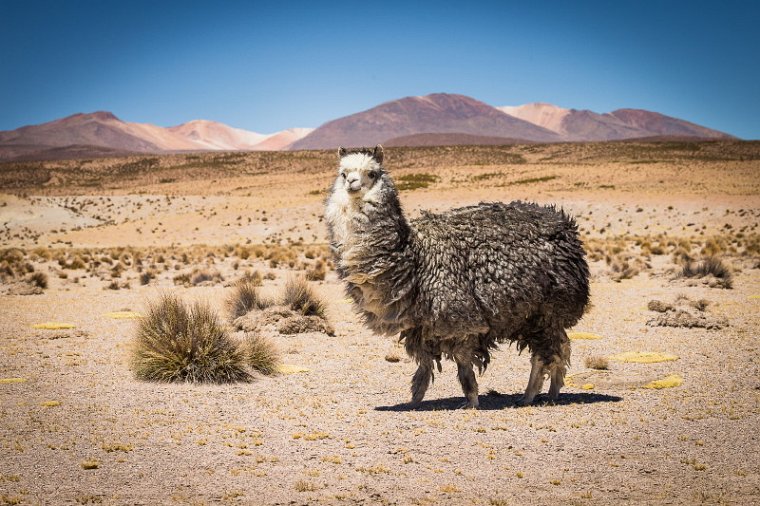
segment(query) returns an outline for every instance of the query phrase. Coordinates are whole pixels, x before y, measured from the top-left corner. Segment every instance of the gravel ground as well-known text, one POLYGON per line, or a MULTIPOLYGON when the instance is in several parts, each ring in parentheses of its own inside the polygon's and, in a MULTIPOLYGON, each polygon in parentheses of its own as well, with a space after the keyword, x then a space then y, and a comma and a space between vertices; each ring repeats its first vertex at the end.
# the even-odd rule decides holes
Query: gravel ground
MULTIPOLYGON (((516 403, 528 379, 528 357, 506 348, 498 352, 481 382, 481 410, 458 410, 462 400, 453 363, 446 363, 419 410, 407 407, 409 380, 415 368, 394 342, 373 336, 357 320, 333 274, 315 287, 328 301, 337 336, 315 333, 275 337, 287 363, 305 367, 309 371, 231 385, 165 385, 134 381, 126 363, 135 321, 110 319, 105 313, 127 309, 142 310, 145 302, 170 289, 169 279, 147 286, 111 292, 93 284, 76 289, 58 279, 42 296, 2 296, 0 369, 4 378, 22 378, 22 382, 0 384, 0 453, 3 463, 0 487, 5 502, 141 504, 175 503, 288 504, 341 503, 503 504, 536 503, 606 504, 615 501, 664 504, 751 503, 760 499, 760 460, 756 452, 760 389, 757 342, 760 270, 738 272, 733 290, 681 286, 661 276, 640 275, 620 283, 598 279, 592 285, 593 307, 575 330, 593 332, 603 339, 573 341, 573 387, 565 387, 558 404, 519 408, 516 403), (646 310, 649 299, 671 300, 678 294, 712 301, 710 311, 726 317, 731 324, 721 331, 646 326, 655 313, 646 310), (677 361, 643 364, 611 361, 609 373, 586 370, 585 357, 613 355, 625 351, 656 351, 677 355, 677 361), (648 390, 642 385, 673 374, 684 378, 681 387, 648 390), (34 330, 31 325, 47 321, 71 322, 76 328, 65 330, 34 330), (397 364, 383 359, 391 353, 403 357, 397 364)), ((187 300, 206 300, 221 311, 228 288, 171 288, 187 300)))

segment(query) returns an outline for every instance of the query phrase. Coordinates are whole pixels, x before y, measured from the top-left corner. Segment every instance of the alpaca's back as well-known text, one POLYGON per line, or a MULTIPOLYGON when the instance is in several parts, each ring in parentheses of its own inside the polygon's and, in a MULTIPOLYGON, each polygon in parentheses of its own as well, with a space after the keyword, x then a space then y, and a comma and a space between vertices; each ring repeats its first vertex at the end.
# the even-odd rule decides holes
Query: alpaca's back
POLYGON ((562 212, 549 207, 520 202, 506 203, 485 203, 453 210, 438 215, 426 214, 411 223, 416 244, 419 279, 418 306, 419 314, 428 313, 432 318, 433 333, 440 335, 458 333, 487 332, 499 339, 513 339, 515 334, 526 331, 525 325, 536 327, 560 326, 566 328, 575 324, 582 314, 588 300, 588 271, 575 223, 562 212))

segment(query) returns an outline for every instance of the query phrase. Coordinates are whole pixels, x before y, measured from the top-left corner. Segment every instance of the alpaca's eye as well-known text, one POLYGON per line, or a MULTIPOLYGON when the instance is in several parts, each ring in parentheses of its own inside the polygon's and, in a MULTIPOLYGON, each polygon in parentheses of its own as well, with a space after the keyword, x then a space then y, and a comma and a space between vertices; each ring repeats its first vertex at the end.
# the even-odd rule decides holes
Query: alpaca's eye
POLYGON ((341 173, 341 176, 344 178, 342 179, 346 179, 347 176, 345 172, 341 173))
POLYGON ((368 175, 371 179, 375 179, 377 177, 377 173, 374 171, 370 171, 368 175))

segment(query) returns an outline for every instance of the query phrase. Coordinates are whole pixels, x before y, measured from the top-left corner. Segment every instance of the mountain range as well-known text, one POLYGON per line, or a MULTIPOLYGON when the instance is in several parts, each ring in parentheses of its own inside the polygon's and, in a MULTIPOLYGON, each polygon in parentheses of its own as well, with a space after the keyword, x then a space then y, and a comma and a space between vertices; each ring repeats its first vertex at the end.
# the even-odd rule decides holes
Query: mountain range
POLYGON ((81 113, 38 125, 27 126, 11 131, 0 131, 0 158, 13 159, 41 159, 70 158, 88 156, 104 156, 134 153, 160 153, 202 151, 251 151, 284 149, 313 130, 309 128, 293 128, 269 134, 262 134, 232 127, 218 122, 203 120, 195 120, 176 126, 166 128, 150 124, 125 122, 109 112, 99 111, 92 113, 81 113))
POLYGON ((389 145, 506 144, 533 142, 580 142, 654 138, 732 139, 731 135, 658 113, 639 109, 620 109, 607 113, 598 113, 588 110, 568 109, 545 103, 533 103, 517 106, 492 106, 464 95, 437 93, 424 96, 407 97, 387 102, 367 110, 332 120, 316 128, 293 128, 270 134, 257 133, 206 120, 196 120, 173 127, 162 127, 150 124, 124 122, 109 112, 80 113, 43 124, 27 126, 11 131, 0 131, 0 159, 34 159, 103 156, 131 153, 159 153, 201 151, 234 151, 323 149, 384 143, 389 145))

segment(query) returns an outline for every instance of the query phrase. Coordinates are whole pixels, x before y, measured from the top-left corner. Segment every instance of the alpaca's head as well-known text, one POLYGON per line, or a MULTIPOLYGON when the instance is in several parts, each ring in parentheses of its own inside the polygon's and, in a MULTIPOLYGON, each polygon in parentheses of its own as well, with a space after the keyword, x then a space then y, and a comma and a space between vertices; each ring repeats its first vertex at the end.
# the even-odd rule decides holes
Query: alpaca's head
POLYGON ((338 173, 330 195, 326 202, 325 215, 332 243, 344 247, 354 239, 353 235, 359 233, 372 233, 375 225, 388 228, 391 232, 397 230, 399 224, 405 225, 404 219, 395 186, 383 166, 383 147, 378 145, 374 148, 345 149, 340 147, 338 173))
POLYGON ((383 159, 383 147, 378 145, 374 148, 347 149, 340 147, 339 152, 339 159, 338 175, 333 188, 334 192, 344 193, 350 198, 364 198, 372 192, 377 193, 382 188, 385 171, 382 165, 383 159))

